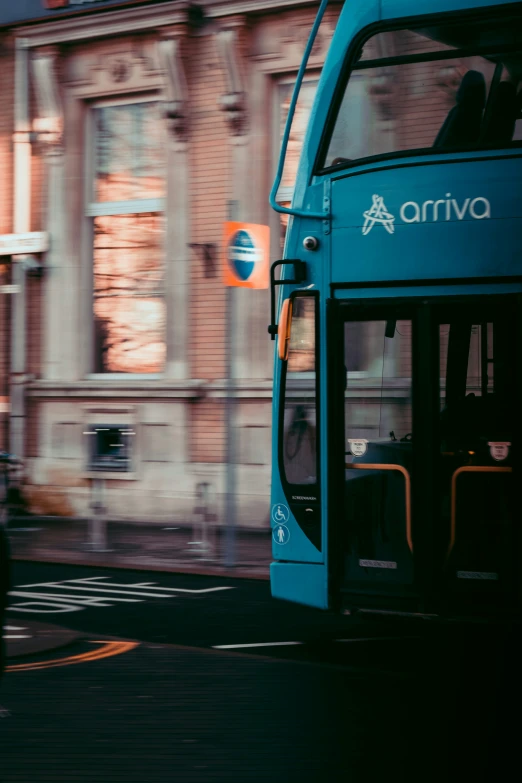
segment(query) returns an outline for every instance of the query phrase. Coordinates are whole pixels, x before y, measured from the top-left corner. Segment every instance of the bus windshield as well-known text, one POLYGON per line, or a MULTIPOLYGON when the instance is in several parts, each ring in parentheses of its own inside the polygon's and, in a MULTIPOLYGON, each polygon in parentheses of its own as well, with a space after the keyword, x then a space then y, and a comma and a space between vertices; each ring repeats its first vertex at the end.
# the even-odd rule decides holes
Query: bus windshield
POLYGON ((522 140, 522 19, 505 17, 501 20, 475 25, 454 24, 420 29, 403 29, 379 33, 368 39, 360 50, 345 87, 324 159, 324 167, 344 165, 370 157, 423 150, 440 151, 475 148, 505 147, 522 140))

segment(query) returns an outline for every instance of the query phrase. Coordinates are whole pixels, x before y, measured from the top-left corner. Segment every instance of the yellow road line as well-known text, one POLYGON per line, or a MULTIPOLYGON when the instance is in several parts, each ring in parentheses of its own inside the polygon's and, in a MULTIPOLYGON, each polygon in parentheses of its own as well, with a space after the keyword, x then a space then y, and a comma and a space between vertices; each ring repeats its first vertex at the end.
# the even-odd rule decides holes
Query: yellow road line
POLYGON ((50 668, 88 662, 102 659, 122 654, 131 650, 137 647, 140 644, 136 642, 101 642, 94 642, 104 645, 92 651, 64 658, 38 662, 39 661, 23 664, 16 664, 7 666, 5 671, 24 671, 50 668))

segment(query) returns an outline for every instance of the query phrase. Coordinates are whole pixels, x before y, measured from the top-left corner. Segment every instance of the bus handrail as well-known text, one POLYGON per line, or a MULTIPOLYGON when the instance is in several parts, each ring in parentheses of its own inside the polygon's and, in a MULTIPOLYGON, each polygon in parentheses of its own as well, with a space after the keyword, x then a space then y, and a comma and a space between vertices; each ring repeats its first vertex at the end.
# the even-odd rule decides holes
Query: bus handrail
POLYGON ((406 536, 409 549, 413 554, 413 547, 411 527, 411 481, 410 474, 404 466, 392 463, 345 463, 345 469, 374 470, 392 470, 401 472, 405 479, 405 497, 406 519, 406 536))
POLYGON ((482 473, 512 473, 512 467, 493 466, 479 465, 475 466, 467 465, 458 468, 452 475, 451 488, 451 517, 450 540, 446 556, 446 561, 448 560, 454 547, 456 538, 456 488, 457 478, 463 473, 467 472, 482 473))
POLYGON ((329 209, 321 213, 310 212, 300 209, 287 208, 278 204, 276 199, 282 178, 290 134, 296 106, 310 55, 329 0, 322 0, 308 41, 298 73, 288 113, 276 175, 269 199, 270 206, 277 212, 295 216, 318 219, 326 219, 329 215, 329 209))

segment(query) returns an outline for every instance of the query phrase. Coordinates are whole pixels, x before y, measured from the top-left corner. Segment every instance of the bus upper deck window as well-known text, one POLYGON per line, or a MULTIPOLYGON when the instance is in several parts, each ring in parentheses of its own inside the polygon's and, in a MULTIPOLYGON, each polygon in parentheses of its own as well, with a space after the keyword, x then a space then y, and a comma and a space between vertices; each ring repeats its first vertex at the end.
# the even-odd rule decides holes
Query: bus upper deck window
POLYGON ((345 165, 369 157, 415 151, 462 149, 508 145, 521 139, 516 127, 522 100, 522 17, 503 17, 468 23, 452 23, 431 28, 395 30, 379 33, 368 39, 353 62, 331 133, 324 162, 325 167, 345 165))

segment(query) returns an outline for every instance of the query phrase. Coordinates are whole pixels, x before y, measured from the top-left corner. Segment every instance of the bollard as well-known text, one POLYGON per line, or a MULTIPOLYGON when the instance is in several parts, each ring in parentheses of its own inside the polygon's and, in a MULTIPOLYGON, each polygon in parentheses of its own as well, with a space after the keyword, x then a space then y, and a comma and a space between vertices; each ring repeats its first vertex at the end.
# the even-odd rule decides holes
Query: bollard
POLYGON ((188 547, 190 551, 200 555, 200 560, 213 559, 215 549, 214 540, 214 535, 209 535, 209 526, 216 521, 217 517, 215 510, 215 491, 213 485, 208 482, 199 482, 196 486, 196 505, 194 506, 193 515, 192 534, 193 540, 188 542, 188 547))
POLYGON ((109 551, 107 543, 107 527, 106 508, 104 503, 105 487, 105 480, 102 478, 93 478, 91 481, 91 501, 90 506, 92 513, 89 524, 89 541, 87 545, 90 550, 94 552, 105 552, 109 551))

